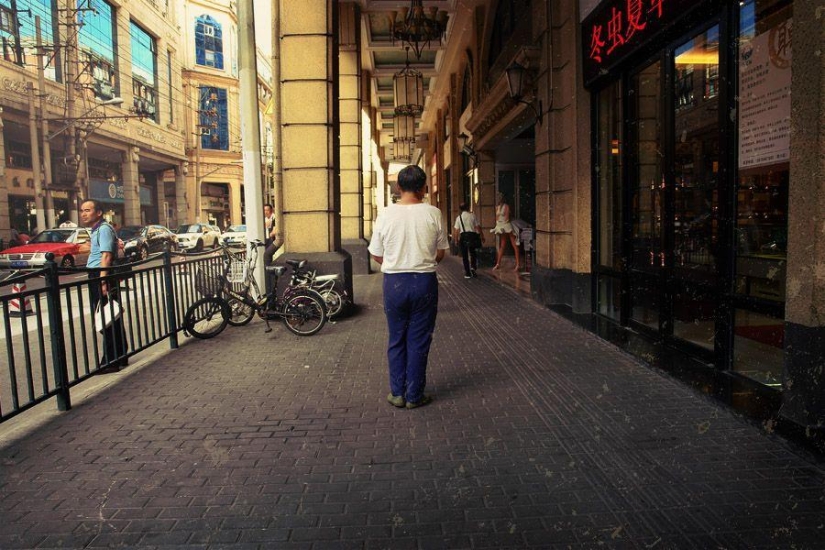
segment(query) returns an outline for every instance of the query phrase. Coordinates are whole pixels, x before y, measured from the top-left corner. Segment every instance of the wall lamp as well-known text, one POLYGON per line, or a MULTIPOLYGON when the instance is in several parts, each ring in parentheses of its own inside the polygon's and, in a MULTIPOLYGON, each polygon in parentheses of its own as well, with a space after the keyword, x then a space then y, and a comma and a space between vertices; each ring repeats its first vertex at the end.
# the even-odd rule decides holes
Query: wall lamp
POLYGON ((505 70, 507 79, 510 97, 518 103, 522 103, 528 105, 534 113, 538 124, 541 125, 543 120, 542 109, 542 103, 540 99, 538 101, 538 109, 534 106, 532 101, 527 101, 523 99, 524 88, 525 80, 527 76, 527 68, 514 60, 505 70))
POLYGON ((474 149, 472 145, 468 142, 469 136, 462 132, 458 137, 458 144, 460 147, 460 153, 466 156, 472 160, 474 167, 477 163, 477 153, 474 149))

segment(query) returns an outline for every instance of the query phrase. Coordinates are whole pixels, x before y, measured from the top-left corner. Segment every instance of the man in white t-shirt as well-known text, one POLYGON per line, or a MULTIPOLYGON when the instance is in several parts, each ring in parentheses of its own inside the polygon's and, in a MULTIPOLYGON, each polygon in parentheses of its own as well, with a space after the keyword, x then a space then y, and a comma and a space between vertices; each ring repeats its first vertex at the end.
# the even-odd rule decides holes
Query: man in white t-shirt
POLYGON ((384 302, 389 334, 388 347, 389 376, 391 393, 386 397, 389 403, 397 407, 415 408, 430 403, 433 399, 425 393, 427 361, 437 314, 438 288, 435 270, 449 246, 443 226, 440 210, 422 202, 426 189, 426 175, 420 167, 412 165, 401 170, 398 175, 398 183, 401 193, 400 201, 386 208, 377 218, 368 250, 374 259, 382 266, 384 302))

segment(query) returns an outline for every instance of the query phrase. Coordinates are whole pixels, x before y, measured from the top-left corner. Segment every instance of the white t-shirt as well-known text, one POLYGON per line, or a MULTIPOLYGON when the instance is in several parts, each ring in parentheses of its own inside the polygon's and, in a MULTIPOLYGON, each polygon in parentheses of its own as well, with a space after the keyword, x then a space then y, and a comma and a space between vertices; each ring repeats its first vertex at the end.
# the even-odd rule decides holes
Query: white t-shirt
POLYGON ((434 272, 436 268, 436 254, 438 249, 449 249, 449 244, 443 227, 440 209, 428 204, 393 204, 384 209, 376 221, 368 250, 372 255, 383 257, 382 273, 434 272))
POLYGON ((461 232, 475 232, 475 227, 479 225, 474 214, 470 212, 463 212, 456 217, 454 228, 461 232), (463 222, 463 229, 462 226, 462 220, 463 222))

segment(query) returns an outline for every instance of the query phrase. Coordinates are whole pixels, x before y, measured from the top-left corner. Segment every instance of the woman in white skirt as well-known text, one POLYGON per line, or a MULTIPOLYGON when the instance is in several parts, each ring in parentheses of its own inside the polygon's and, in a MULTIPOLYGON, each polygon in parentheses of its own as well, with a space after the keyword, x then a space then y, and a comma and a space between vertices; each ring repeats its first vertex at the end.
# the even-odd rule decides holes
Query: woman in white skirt
POLYGON ((520 267, 520 250, 516 243, 516 237, 515 232, 510 220, 510 207, 506 203, 503 193, 498 193, 496 210, 497 216, 495 228, 490 231, 499 237, 496 263, 492 269, 499 269, 505 246, 509 236, 509 241, 514 251, 515 257, 515 264, 514 271, 518 271, 520 267))

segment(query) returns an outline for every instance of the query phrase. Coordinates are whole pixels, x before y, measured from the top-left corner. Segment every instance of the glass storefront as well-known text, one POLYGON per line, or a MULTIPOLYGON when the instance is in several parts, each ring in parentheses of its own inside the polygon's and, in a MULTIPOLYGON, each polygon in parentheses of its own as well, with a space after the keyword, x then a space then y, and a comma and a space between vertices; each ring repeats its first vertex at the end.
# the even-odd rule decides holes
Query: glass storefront
MULTIPOLYGON (((593 50, 599 28, 598 13, 585 23, 585 33, 593 34, 593 44, 583 44, 591 62, 585 72, 601 83, 593 90, 595 233, 594 279, 595 311, 602 316, 637 329, 701 359, 767 385, 779 385, 782 371, 789 173, 790 47, 792 4, 791 0, 751 0, 740 2, 738 10, 722 8, 711 2, 695 2, 689 15, 662 16, 656 35, 647 35, 632 53, 625 50, 611 71, 602 70, 609 50, 593 50)), ((604 13, 613 5, 605 2, 604 13)))

